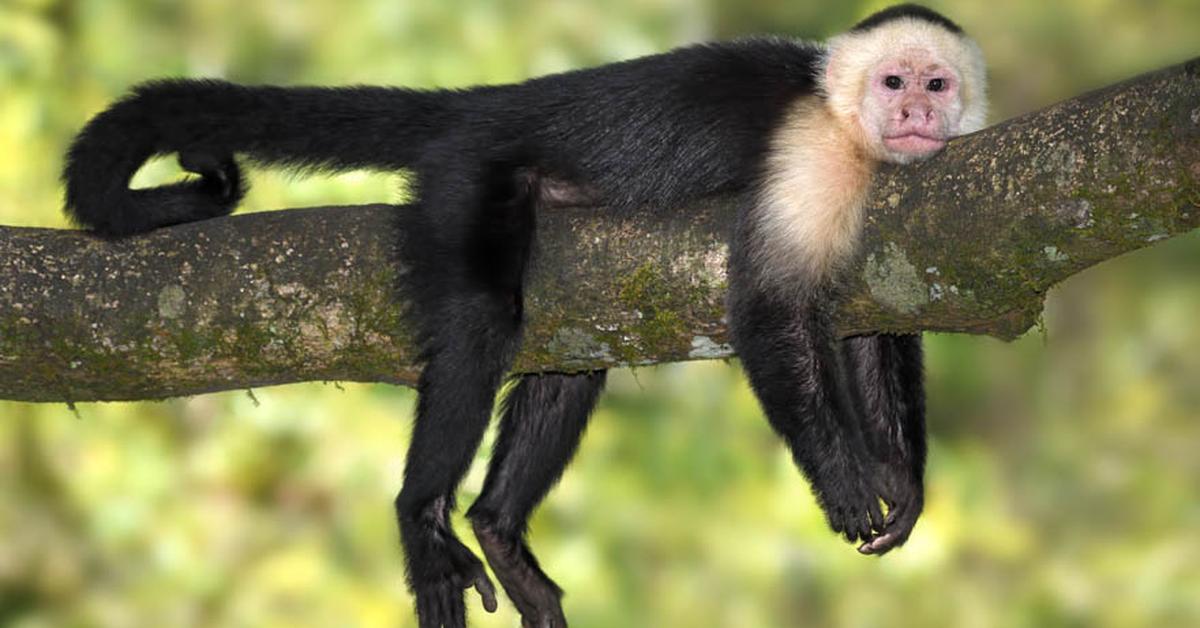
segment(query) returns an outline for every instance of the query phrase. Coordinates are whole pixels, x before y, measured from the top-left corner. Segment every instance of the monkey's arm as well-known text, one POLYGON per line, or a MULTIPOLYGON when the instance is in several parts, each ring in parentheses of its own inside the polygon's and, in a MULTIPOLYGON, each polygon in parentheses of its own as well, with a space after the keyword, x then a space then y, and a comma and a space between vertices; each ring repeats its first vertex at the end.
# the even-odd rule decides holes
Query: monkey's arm
POLYGON ((731 303, 735 340, 746 374, 773 428, 785 440, 796 463, 804 473, 833 530, 853 541, 871 542, 886 528, 879 501, 886 491, 874 469, 875 463, 863 440, 863 423, 843 383, 831 325, 822 298, 811 297, 800 307, 790 299, 776 300, 762 291, 736 295, 731 303))
POLYGON ((879 335, 847 337, 841 344, 843 358, 851 387, 860 406, 866 445, 877 464, 877 472, 883 480, 883 499, 888 507, 885 530, 879 537, 859 547, 865 554, 881 554, 904 543, 910 534, 923 508, 923 480, 926 452, 925 408, 921 337, 917 335, 879 335))

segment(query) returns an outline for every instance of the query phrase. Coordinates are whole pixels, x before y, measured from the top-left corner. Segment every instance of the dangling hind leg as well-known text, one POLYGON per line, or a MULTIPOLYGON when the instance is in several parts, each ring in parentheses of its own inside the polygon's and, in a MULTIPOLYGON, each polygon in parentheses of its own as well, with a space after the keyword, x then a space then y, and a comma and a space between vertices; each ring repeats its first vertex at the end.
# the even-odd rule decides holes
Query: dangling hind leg
POLYGON ((410 587, 415 596, 420 628, 466 628, 464 589, 475 587, 488 611, 496 610, 495 592, 482 564, 457 538, 449 521, 455 505, 455 491, 474 456, 489 421, 497 390, 519 344, 522 318, 521 290, 532 234, 532 198, 505 182, 504 173, 481 173, 469 165, 454 167, 451 161, 422 183, 419 239, 407 243, 414 310, 426 365, 419 380, 416 420, 406 464, 404 485, 395 502, 410 587))
POLYGON ((542 570, 523 538, 528 517, 558 479, 578 447, 589 417, 604 386, 607 373, 599 371, 591 373, 527 375, 522 377, 505 401, 499 434, 482 494, 467 513, 490 566, 521 614, 523 625, 541 628, 565 627, 566 623, 560 604, 561 590, 542 570))
MULTIPOLYGON (((474 456, 487 425, 496 389, 510 358, 515 325, 510 324, 502 332, 481 337, 465 338, 445 337, 442 344, 428 362, 419 381, 417 417, 406 463, 404 485, 396 500, 396 509, 406 561, 409 583, 416 600, 420 628, 464 628, 466 624, 463 589, 475 587, 487 611, 496 610, 495 592, 480 561, 458 540, 449 521, 455 505, 455 491, 474 456)), ((495 325, 495 303, 483 295, 464 300, 464 305, 476 313, 468 319, 446 320, 447 325, 461 324, 474 325, 490 316, 495 325)))

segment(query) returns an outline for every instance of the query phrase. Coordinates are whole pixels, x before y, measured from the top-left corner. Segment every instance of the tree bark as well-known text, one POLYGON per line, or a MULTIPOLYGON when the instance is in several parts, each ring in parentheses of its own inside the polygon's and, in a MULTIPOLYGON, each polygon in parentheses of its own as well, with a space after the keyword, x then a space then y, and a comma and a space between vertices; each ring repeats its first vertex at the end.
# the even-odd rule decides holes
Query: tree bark
MULTIPOLYGON (((82 232, 0 227, 0 398, 27 401, 68 401, 150 399, 309 380, 414 383, 418 370, 407 325, 398 253, 407 235, 399 226, 404 206, 321 208, 250 214, 183 225, 120 241, 105 241, 82 232)), ((938 330, 1016 337, 1037 321, 1047 289, 1088 266, 1200 226, 1200 58, 1077 98, 954 141, 941 156, 919 165, 882 168, 871 195, 862 251, 845 282, 847 296, 838 318, 842 333, 938 330)), ((685 208, 651 208, 622 216, 590 206, 543 211, 538 218, 539 245, 527 300, 528 325, 517 371, 569 371, 731 356, 724 313, 726 237, 736 210, 734 198, 716 198, 685 208)))

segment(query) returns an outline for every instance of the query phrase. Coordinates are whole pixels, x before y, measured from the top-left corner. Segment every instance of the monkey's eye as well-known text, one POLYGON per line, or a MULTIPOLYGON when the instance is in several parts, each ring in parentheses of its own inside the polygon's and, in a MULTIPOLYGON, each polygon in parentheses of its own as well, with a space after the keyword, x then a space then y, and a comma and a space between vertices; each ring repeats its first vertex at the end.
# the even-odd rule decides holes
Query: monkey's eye
POLYGON ((900 90, 903 86, 903 80, 899 76, 893 75, 888 75, 884 80, 884 84, 888 89, 895 90, 900 90))
POLYGON ((926 89, 931 92, 939 92, 945 90, 945 83, 944 79, 936 78, 930 80, 927 84, 926 89))

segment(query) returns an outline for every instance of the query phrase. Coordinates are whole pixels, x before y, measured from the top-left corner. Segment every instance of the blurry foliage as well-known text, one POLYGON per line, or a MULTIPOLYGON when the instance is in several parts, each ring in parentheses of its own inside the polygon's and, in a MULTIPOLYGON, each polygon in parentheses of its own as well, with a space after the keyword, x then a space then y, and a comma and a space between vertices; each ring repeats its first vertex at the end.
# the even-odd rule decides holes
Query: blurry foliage
MULTIPOLYGON (((828 532, 801 478, 763 420, 737 370, 720 363, 676 365, 616 374, 575 464, 532 522, 532 539, 545 567, 569 591, 564 604, 574 626, 1200 626, 1200 281, 1200 233, 1121 258, 1071 280, 1051 296, 1044 329, 1012 344, 953 335, 928 338, 931 450, 928 510, 907 547, 881 560, 862 558, 828 532)), ((164 403, 64 406, 0 403, 0 626, 412 626, 390 503, 400 479, 413 402, 410 391, 378 386, 310 384, 243 393, 235 392, 164 403)), ((136 81, 165 75, 222 76, 245 82, 401 84, 432 87, 506 81, 644 54, 688 42, 760 31, 823 38, 885 2, 475 0, 328 2, 312 0, 2 0, 0 9, 0 224, 63 226, 57 177, 63 148, 82 123, 136 81)), ((1200 2, 1071 0, 1051 2, 933 2, 974 34, 991 60, 995 120, 1200 53, 1200 2)), ((248 210, 396 198, 398 178, 354 173, 324 180, 256 172, 248 210)), ((470 599, 477 626, 517 626, 511 604, 489 617, 470 599)), ((461 493, 464 504, 480 490, 487 455, 483 450, 461 493)), ((174 167, 159 165, 146 177, 173 177, 174 167)))

